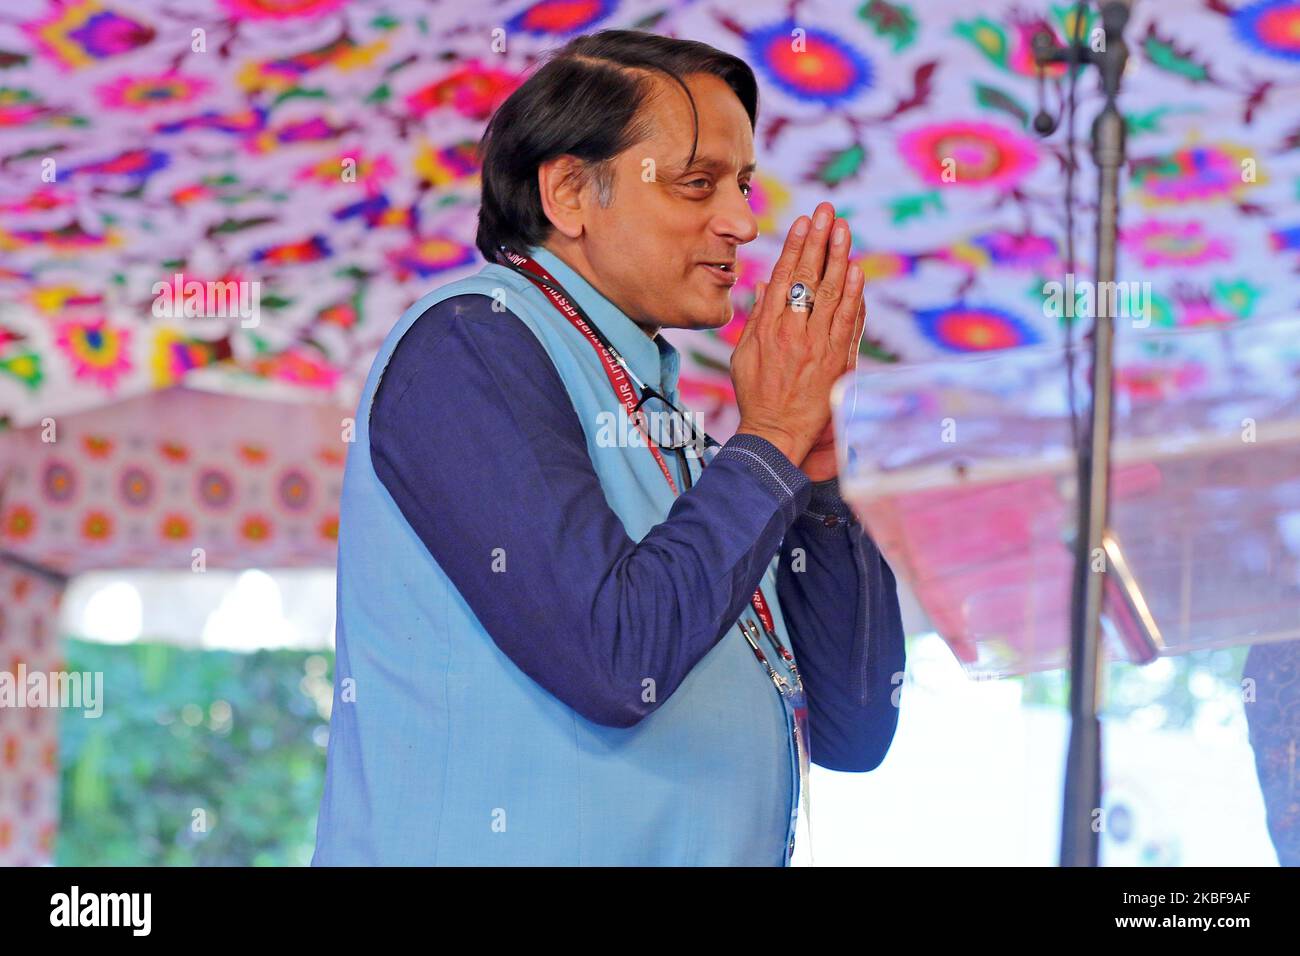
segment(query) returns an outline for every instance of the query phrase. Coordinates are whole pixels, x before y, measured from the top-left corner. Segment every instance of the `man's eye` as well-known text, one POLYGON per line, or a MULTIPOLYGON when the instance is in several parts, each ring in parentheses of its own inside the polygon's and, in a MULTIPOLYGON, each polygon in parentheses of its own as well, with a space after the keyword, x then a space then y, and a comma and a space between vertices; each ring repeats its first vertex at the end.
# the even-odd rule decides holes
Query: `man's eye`
POLYGON ((686 183, 687 186, 694 186, 697 184, 703 184, 701 188, 708 188, 711 184, 707 178, 697 178, 686 183))
POLYGON ((747 198, 749 197, 752 191, 752 185, 749 183, 742 183, 741 186, 742 194, 747 198))

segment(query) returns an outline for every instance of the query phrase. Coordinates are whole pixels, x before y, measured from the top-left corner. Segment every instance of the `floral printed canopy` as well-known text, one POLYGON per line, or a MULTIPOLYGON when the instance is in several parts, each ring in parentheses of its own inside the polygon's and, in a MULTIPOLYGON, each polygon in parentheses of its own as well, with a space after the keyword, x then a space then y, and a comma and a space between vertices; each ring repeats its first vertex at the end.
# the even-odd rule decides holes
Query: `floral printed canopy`
MULTIPOLYGON (((732 399, 725 363, 757 281, 764 279, 788 222, 826 197, 849 219, 869 282, 869 356, 889 362, 1058 341, 1063 327, 1043 310, 1043 282, 1062 273, 1064 131, 1038 139, 1029 126, 1039 98, 1028 38, 1044 24, 1064 38, 1072 5, 1020 0, 952 0, 734 4, 656 0, 548 0, 494 4, 400 0, 6 0, 0 28, 0 426, 13 428, 179 383, 255 396, 351 403, 378 342, 405 307, 427 290, 482 266, 472 242, 478 196, 474 145, 489 114, 546 51, 573 35, 606 27, 637 27, 705 40, 750 61, 760 78, 759 173, 753 198, 763 237, 743 250, 736 320, 722 331, 675 336, 688 357, 683 392, 705 416, 726 414, 732 399), (256 326, 236 318, 154 314, 154 284, 183 280, 257 280, 262 313, 256 326)), ((1154 327, 1237 322, 1295 313, 1300 237, 1300 0, 1164 0, 1138 4, 1128 34, 1135 59, 1122 104, 1130 130, 1120 277, 1151 283, 1154 327)), ((1075 232, 1082 275, 1091 257, 1092 168, 1082 147, 1075 232)), ((1080 78, 1080 139, 1099 104, 1094 74, 1080 78)), ((1048 71, 1042 99, 1057 114, 1066 77, 1061 66, 1048 71)))
MULTIPOLYGON (((850 221, 871 285, 871 356, 894 360, 1058 341, 1061 321, 1045 318, 1041 285, 1063 269, 1063 130, 1043 141, 1027 127, 1038 101, 1028 39, 1043 24, 1064 36, 1071 5, 1007 0, 745 5, 637 0, 560 0, 498 4, 320 0, 8 0, 0 27, 0 415, 10 427, 179 383, 253 394, 351 399, 376 345, 405 306, 429 288, 481 267, 472 243, 477 183, 473 146, 489 113, 547 49, 585 30, 635 26, 703 40, 746 57, 763 82, 756 208, 764 236, 745 250, 735 323, 717 333, 688 335, 687 400, 714 415, 732 402, 724 361, 788 222, 828 195, 850 221), (152 313, 153 286, 180 274, 188 280, 259 280, 261 321, 152 313)), ((1300 0, 1168 0, 1138 5, 1129 33, 1136 58, 1123 103, 1131 133, 1121 271, 1152 286, 1154 326, 1229 323, 1295 311, 1300 240, 1300 0)), ((1084 158, 1075 236, 1090 260, 1091 167, 1084 158)), ((1096 80, 1080 78, 1080 138, 1097 106, 1096 80)), ((1043 95, 1050 113, 1060 110, 1064 68, 1053 68, 1043 95)))

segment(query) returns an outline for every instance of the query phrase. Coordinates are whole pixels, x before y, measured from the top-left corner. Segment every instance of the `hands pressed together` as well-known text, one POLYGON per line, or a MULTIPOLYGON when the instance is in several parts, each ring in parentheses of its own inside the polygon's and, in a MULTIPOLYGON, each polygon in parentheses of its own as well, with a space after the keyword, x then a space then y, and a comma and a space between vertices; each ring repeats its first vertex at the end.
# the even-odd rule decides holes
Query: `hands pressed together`
POLYGON ((731 374, 741 417, 737 433, 755 434, 771 442, 815 482, 834 477, 837 469, 830 405, 831 385, 848 370, 856 367, 865 319, 864 278, 859 266, 848 264, 852 238, 847 222, 836 218, 832 204, 819 203, 812 219, 802 215, 793 223, 769 281, 759 283, 754 307, 731 358, 731 374), (788 306, 787 293, 798 281, 814 291, 811 311, 798 311, 788 306))

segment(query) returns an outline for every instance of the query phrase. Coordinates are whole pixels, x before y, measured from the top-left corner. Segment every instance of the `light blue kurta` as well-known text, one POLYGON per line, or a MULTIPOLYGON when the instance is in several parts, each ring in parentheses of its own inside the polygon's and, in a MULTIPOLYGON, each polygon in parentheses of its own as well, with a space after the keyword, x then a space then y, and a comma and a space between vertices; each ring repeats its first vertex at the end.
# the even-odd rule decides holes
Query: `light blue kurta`
MULTIPOLYGON (((325 788, 318 825, 315 865, 783 865, 793 841, 791 813, 798 786, 795 758, 779 694, 735 627, 702 659, 668 700, 634 727, 623 729, 593 724, 532 681, 499 649, 413 530, 377 476, 369 452, 368 413, 385 366, 402 335, 432 304, 467 292, 495 295, 537 335, 566 386, 593 451, 603 413, 620 409, 596 352, 528 280, 494 263, 479 272, 429 293, 405 313, 382 344, 363 390, 345 473, 339 535, 335 687, 325 788)), ((677 403, 678 353, 660 336, 652 340, 568 266, 544 248, 529 253, 571 293, 643 380, 677 403)), ((640 540, 667 517, 674 498, 657 465, 644 447, 603 448, 591 458, 608 501, 633 540, 640 540)), ((792 646, 777 598, 775 556, 761 582, 783 641, 792 646)), ((491 489, 466 488, 466 495, 491 495, 491 489)))

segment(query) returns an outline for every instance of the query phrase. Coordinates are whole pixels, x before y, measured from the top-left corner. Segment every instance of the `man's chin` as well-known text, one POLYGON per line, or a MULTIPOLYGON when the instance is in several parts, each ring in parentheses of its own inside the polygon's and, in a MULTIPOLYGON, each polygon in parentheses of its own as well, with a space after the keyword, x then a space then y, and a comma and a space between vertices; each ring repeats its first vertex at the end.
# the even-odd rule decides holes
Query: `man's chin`
POLYGON ((666 322, 664 327, 671 327, 698 330, 720 329, 728 324, 734 316, 734 308, 728 296, 725 307, 713 306, 712 308, 704 307, 676 317, 676 321, 666 322))

